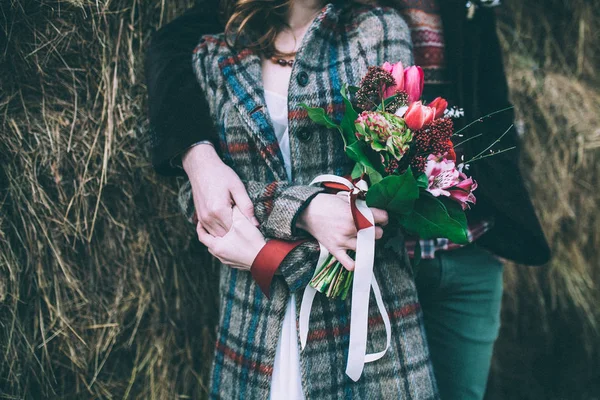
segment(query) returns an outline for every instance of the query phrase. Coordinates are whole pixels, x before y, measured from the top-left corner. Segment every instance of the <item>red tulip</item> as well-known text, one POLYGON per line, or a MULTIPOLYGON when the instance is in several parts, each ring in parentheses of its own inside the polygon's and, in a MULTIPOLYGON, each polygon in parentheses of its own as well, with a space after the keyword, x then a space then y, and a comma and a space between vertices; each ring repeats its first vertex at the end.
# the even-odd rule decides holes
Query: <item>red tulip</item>
POLYGON ((449 145, 449 149, 447 153, 446 158, 449 160, 456 161, 456 153, 454 149, 453 144, 451 140, 448 140, 447 144, 449 145))
POLYGON ((384 98, 386 98, 394 95, 397 91, 404 90, 404 68, 401 62, 394 64, 390 64, 389 62, 385 62, 381 68, 393 76, 395 81, 395 85, 386 88, 384 94, 384 98))
POLYGON ((440 97, 438 97, 432 101, 428 106, 433 108, 436 110, 435 117, 436 118, 441 118, 444 114, 445 110, 447 109, 448 103, 446 100, 440 97))
POLYGON ((422 94, 424 85, 424 73, 421 67, 416 66, 412 66, 404 69, 404 90, 407 91, 409 104, 419 100, 422 94))
POLYGON ((424 125, 425 126, 431 123, 435 118, 435 109, 431 108, 432 107, 423 106, 424 120, 423 126, 424 125))
POLYGON ((435 109, 422 105, 421 101, 416 101, 410 105, 403 117, 408 127, 412 130, 417 130, 430 123, 434 120, 435 114, 435 109))

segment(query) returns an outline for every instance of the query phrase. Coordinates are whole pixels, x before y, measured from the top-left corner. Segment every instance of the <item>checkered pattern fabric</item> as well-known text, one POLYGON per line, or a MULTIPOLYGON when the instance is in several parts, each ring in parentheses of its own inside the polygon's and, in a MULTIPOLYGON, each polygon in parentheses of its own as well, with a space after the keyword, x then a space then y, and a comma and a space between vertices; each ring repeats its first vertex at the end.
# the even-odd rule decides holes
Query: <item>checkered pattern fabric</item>
MULTIPOLYGON (((443 251, 454 250, 465 246, 463 245, 457 244, 445 238, 437 238, 439 239, 425 240, 420 240, 421 254, 421 259, 434 259, 437 251, 443 251)), ((485 233, 489 231, 493 226, 493 221, 485 220, 468 225, 467 236, 469 243, 473 243, 485 233)), ((416 246, 416 238, 407 238, 406 243, 406 247, 409 257, 410 258, 414 258, 416 246)))
MULTIPOLYGON (((266 236, 288 239, 302 237, 294 228, 296 217, 319 190, 306 186, 316 175, 325 174, 349 175, 352 165, 344 154, 341 135, 313 124, 299 104, 322 107, 335 119, 341 119, 345 107, 339 93, 342 83, 358 84, 370 65, 401 61, 407 65, 413 64, 408 26, 393 9, 353 6, 349 1, 326 5, 308 30, 293 67, 289 90, 289 126, 293 181, 288 183, 280 150, 265 106, 260 57, 247 50, 237 51, 227 46, 222 35, 204 36, 194 53, 193 64, 201 87, 209 101, 211 114, 220 131, 220 145, 224 159, 244 181, 255 205, 257 217, 266 236)), ((345 301, 328 299, 320 295, 315 299, 311 316, 311 328, 306 348, 300 353, 303 389, 307 399, 437 399, 438 395, 426 343, 421 312, 406 252, 399 254, 383 243, 378 243, 375 271, 392 324, 392 345, 382 360, 367 365, 359 382, 352 382, 345 374, 349 334, 350 298, 345 301)), ((268 399, 275 353, 288 298, 292 290, 301 296, 316 267, 319 246, 313 241, 302 245, 287 257, 273 281, 270 300, 263 295, 248 273, 222 266, 220 280, 220 316, 210 386, 211 398, 234 399, 268 399)), ((385 329, 373 298, 370 307, 368 353, 385 346, 385 329)), ((194 213, 189 182, 180 190, 180 203, 189 219, 194 213)))

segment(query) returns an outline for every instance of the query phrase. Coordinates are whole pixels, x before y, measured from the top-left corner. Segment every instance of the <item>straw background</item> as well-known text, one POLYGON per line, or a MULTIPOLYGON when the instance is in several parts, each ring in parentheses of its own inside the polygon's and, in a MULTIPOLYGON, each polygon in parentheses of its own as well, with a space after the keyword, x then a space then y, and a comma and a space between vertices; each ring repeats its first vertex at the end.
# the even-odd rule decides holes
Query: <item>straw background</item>
MULTIPOLYGON (((0 399, 203 399, 214 337, 216 277, 192 230, 178 213, 175 198, 176 181, 156 176, 149 165, 143 54, 151 32, 183 12, 192 2, 157 0, 1 0, 0 15, 0 399)), ((500 11, 499 31, 523 143, 523 163, 531 192, 555 256, 548 268, 506 267, 502 332, 496 348, 488 394, 489 399, 596 399, 600 398, 600 213, 600 73, 600 1, 548 0, 535 2, 507 1, 500 11)))

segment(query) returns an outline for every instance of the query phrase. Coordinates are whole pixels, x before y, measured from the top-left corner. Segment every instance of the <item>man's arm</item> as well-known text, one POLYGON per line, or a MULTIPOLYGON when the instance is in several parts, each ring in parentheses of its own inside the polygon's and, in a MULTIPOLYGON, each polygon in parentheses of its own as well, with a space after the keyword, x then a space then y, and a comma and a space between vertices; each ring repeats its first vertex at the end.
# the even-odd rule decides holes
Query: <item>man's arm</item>
POLYGON ((145 68, 148 91, 148 109, 151 126, 152 146, 152 163, 158 173, 166 175, 184 175, 184 170, 174 165, 180 164, 180 155, 189 147, 202 140, 216 141, 217 135, 210 116, 208 104, 198 84, 192 68, 192 52, 203 34, 217 33, 223 30, 217 19, 218 1, 211 0, 203 2, 162 28, 153 35, 146 53, 145 68))
MULTIPOLYGON (((221 32, 223 28, 218 21, 219 0, 203 0, 198 5, 155 33, 150 42, 146 55, 145 63, 148 92, 148 111, 151 124, 152 154, 152 162, 155 170, 162 175, 185 175, 181 163, 184 155, 207 145, 193 146, 202 141, 208 141, 216 145, 218 137, 210 115, 208 103, 204 93, 199 84, 192 65, 193 50, 198 44, 202 35, 221 32)), ((221 236, 229 230, 231 222, 231 202, 237 204, 247 218, 253 219, 253 207, 245 191, 236 189, 239 179, 236 175, 229 180, 220 182, 219 188, 211 187, 196 187, 194 201, 203 214, 212 217, 202 222, 212 235, 221 236)), ((197 168, 190 168, 187 173, 194 182, 198 182, 198 175, 203 172, 197 168)), ((225 166, 220 159, 216 166, 225 166)))

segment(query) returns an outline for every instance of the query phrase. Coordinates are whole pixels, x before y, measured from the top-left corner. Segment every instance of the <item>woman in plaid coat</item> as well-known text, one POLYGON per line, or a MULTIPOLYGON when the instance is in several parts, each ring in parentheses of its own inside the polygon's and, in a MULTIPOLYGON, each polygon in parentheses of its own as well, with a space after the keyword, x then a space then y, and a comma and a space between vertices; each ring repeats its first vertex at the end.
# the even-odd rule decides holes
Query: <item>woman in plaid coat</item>
MULTIPOLYGON (((313 236, 327 246, 335 246, 336 218, 351 221, 349 207, 339 197, 322 193, 321 189, 307 186, 313 178, 322 174, 348 175, 352 165, 345 155, 340 136, 314 124, 299 104, 325 108, 338 121, 345 111, 339 91, 343 83, 357 85, 369 66, 401 61, 406 65, 412 64, 409 29, 393 9, 358 6, 350 2, 339 1, 322 7, 307 29, 295 55, 288 88, 288 122, 291 181, 288 176, 280 147, 266 105, 263 74, 266 58, 252 46, 254 36, 241 30, 235 46, 230 46, 224 34, 204 36, 194 52, 193 63, 200 85, 209 103, 211 115, 220 132, 219 145, 222 158, 242 180, 254 205, 254 211, 260 225, 260 233, 245 219, 234 216, 233 228, 222 239, 213 238, 199 223, 197 232, 211 252, 226 264, 220 274, 220 313, 215 354, 211 375, 211 397, 229 399, 265 399, 269 397, 277 345, 289 297, 293 293, 300 298, 315 269, 320 247, 315 239, 304 243, 286 257, 272 283, 270 299, 263 294, 247 270, 229 268, 233 265, 249 266, 257 251, 253 246, 263 241, 262 236, 287 240, 313 236)), ((306 399, 438 399, 423 328, 422 317, 411 270, 405 254, 402 237, 387 234, 377 242, 374 274, 380 284, 384 302, 391 319, 392 342, 387 354, 380 360, 366 364, 361 378, 355 383, 344 373, 348 351, 351 295, 345 302, 317 295, 312 309, 310 330, 306 346, 300 355, 302 391, 306 399)), ((387 333, 372 298, 369 310, 369 334, 367 352, 372 353, 385 345, 387 333)), ((194 215, 191 187, 188 181, 180 190, 180 203, 191 221, 194 215)), ((186 154, 183 167, 195 161, 186 154)), ((346 248, 352 248, 352 237, 348 234, 346 248)))

